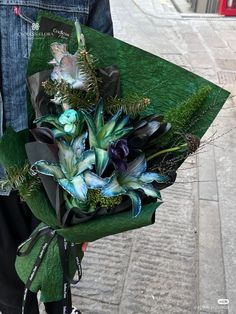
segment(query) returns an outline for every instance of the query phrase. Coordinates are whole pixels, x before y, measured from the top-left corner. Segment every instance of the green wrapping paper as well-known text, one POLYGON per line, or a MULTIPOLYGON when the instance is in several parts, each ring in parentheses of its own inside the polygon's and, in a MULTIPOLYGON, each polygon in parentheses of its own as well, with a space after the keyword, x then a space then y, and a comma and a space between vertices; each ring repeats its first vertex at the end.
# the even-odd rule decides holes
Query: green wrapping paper
MULTIPOLYGON (((154 113, 165 113, 178 104, 187 100, 202 88, 210 87, 211 91, 201 106, 200 113, 197 119, 191 119, 188 131, 202 137, 223 105, 228 96, 228 92, 200 77, 163 59, 116 39, 98 32, 83 25, 82 29, 86 39, 86 47, 98 61, 98 67, 104 67, 116 64, 120 71, 122 97, 136 92, 139 96, 150 98, 151 103, 146 110, 140 113, 144 116, 154 113)), ((90 242, 106 236, 149 225, 154 223, 155 211, 160 204, 155 202, 144 206, 140 215, 136 218, 132 218, 131 211, 122 212, 97 218, 69 228, 61 229, 58 224, 55 212, 50 203, 42 186, 24 199, 35 216, 42 221, 42 225, 50 226, 57 234, 62 236, 69 241, 77 243, 90 242)), ((56 237, 51 243, 30 289, 34 292, 41 290, 41 299, 44 303, 62 299, 62 269, 56 237)), ((27 158, 24 146, 29 141, 28 130, 17 134, 10 128, 0 141, 0 162, 9 170, 13 165, 19 169, 24 166, 27 158)), ((65 42, 65 39, 51 36, 40 36, 37 32, 33 44, 27 72, 28 76, 43 70, 52 69, 48 63, 52 58, 49 45, 54 42, 65 42)), ((36 258, 40 251, 44 239, 42 236, 36 243, 29 255, 22 257, 17 257, 16 264, 16 270, 21 279, 26 282, 30 274, 36 258)), ((77 51, 77 45, 76 33, 73 22, 45 13, 41 13, 38 18, 39 24, 46 19, 63 23, 72 27, 72 32, 67 42, 70 53, 77 51)), ((28 100, 29 124, 31 127, 35 112, 28 100)), ((74 274, 75 268, 72 258, 70 258, 70 273, 74 274)), ((26 249, 28 244, 25 244, 22 250, 26 249)), ((80 258, 84 255, 80 249, 80 258)))
POLYGON ((137 218, 132 218, 130 210, 116 214, 98 217, 97 219, 93 220, 68 228, 57 230, 58 234, 64 237, 69 241, 74 241, 74 239, 81 239, 81 241, 91 242, 103 237, 110 235, 115 234, 142 227, 155 223, 155 212, 161 203, 154 202, 143 206, 141 214, 137 218))
MULTIPOLYGON (((46 254, 40 267, 31 285, 30 290, 36 293, 41 290, 40 300, 43 302, 48 302, 57 301, 62 299, 63 283, 63 273, 61 264, 60 259, 59 249, 57 241, 57 238, 54 238, 50 244, 46 254)), ((17 258, 16 266, 16 270, 20 277, 25 284, 27 280, 31 273, 31 271, 34 267, 34 263, 36 259, 39 254, 44 241, 42 236, 36 243, 33 248, 31 252, 27 255, 23 257, 17 258)), ((75 272, 75 265, 71 254, 69 258, 70 273, 72 277, 75 272)), ((82 249, 79 253, 81 260, 83 256, 82 249)), ((46 226, 42 222, 37 229, 41 227, 46 226)), ((26 249, 28 244, 23 247, 26 249)))
MULTIPOLYGON (((69 228, 60 229, 56 219, 55 211, 47 198, 45 191, 41 188, 25 198, 26 203, 31 209, 33 213, 39 220, 43 221, 39 228, 46 225, 56 230, 57 234, 62 236, 68 241, 77 243, 90 242, 94 241, 103 237, 133 229, 143 227, 154 223, 155 219, 155 211, 161 203, 152 203, 144 206, 140 215, 136 219, 132 218, 131 211, 122 212, 117 214, 109 215, 85 222, 69 228)), ((42 302, 50 302, 62 299, 62 270, 58 246, 55 237, 49 247, 47 253, 33 282, 30 288, 31 292, 36 292, 41 291, 41 296, 40 298, 42 302)), ((8 171, 14 165, 21 169, 25 164, 27 157, 24 147, 29 140, 28 131, 17 133, 9 128, 0 142, 0 161, 8 171)), ((44 237, 41 237, 34 246, 31 252, 27 256, 17 257, 16 262, 16 269, 18 274, 22 281, 26 283, 27 279, 30 275, 35 261, 43 245, 44 237)), ((70 255, 70 273, 74 275, 75 267, 72 257, 70 255)), ((27 250, 27 243, 22 247, 22 251, 27 250)), ((79 252, 81 260, 83 256, 82 250, 79 252)))
MULTIPOLYGON (((82 223, 73 227, 65 229, 57 229, 56 233, 62 236, 71 242, 79 241, 87 241, 91 242, 103 237, 152 224, 155 220, 155 211, 160 204, 154 203, 144 206, 140 216, 135 219, 132 218, 130 212, 124 212, 114 215, 97 218, 86 223, 82 223)), ((62 298, 62 269, 60 261, 58 245, 55 238, 51 243, 39 270, 31 286, 31 291, 36 292, 41 291, 41 296, 40 298, 42 302, 49 302, 63 299, 62 298)), ((23 282, 26 282, 28 277, 29 277, 35 261, 43 244, 43 238, 40 238, 30 253, 30 254, 24 257, 18 257, 16 261, 16 269, 18 274, 23 282)), ((75 267, 72 257, 70 255, 70 273, 74 275, 75 267)), ((84 257, 82 251, 80 254, 80 258, 84 257)), ((39 228, 45 225, 44 224, 40 224, 39 228)), ((24 247, 26 250, 27 244, 24 247)))
MULTIPOLYGON (((159 57, 114 38, 108 35, 103 34, 83 25, 82 30, 85 35, 87 50, 91 52, 98 62, 97 67, 104 67, 112 65, 116 65, 120 72, 121 89, 123 97, 136 93, 140 96, 150 98, 151 103, 142 114, 144 116, 154 113, 161 113, 165 114, 168 110, 187 100, 202 88, 207 86, 211 88, 209 95, 201 107, 201 113, 198 119, 192 119, 188 132, 196 135, 201 138, 205 133, 211 124, 229 95, 227 91, 197 75, 159 57)), ((33 44, 27 72, 28 76, 44 70, 53 68, 48 63, 52 58, 50 47, 51 43, 56 42, 63 42, 65 41, 54 37, 41 37, 36 35, 33 44)), ((65 19, 47 14, 43 13, 38 16, 39 24, 42 18, 47 18, 60 21, 73 27, 73 31, 67 43, 70 52, 75 52, 77 49, 77 41, 74 23, 65 19)))

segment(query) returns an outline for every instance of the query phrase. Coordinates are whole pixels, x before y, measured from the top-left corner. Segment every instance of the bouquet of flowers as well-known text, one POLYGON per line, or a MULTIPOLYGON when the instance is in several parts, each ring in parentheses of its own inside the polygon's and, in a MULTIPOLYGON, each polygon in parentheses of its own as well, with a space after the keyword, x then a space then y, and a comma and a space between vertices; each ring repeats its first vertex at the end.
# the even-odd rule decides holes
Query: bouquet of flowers
POLYGON ((0 143, 0 160, 7 170, 7 177, 2 183, 18 190, 21 196, 41 223, 26 242, 20 246, 16 263, 17 272, 26 285, 23 308, 25 304, 28 289, 34 292, 41 291, 41 301, 48 302, 67 298, 69 286, 77 269, 79 281, 81 274, 80 262, 83 256, 82 246, 84 242, 94 241, 102 237, 145 226, 154 223, 156 210, 162 201, 160 191, 174 183, 177 169, 187 156, 197 150, 200 144, 200 138, 205 132, 229 94, 213 84, 166 61, 108 36, 58 17, 42 13, 39 17, 40 30, 35 36, 28 68, 29 108, 29 129, 16 134, 11 128, 6 131, 0 143), (55 32, 41 33, 46 24, 49 29, 65 25, 72 31, 68 38, 55 38, 55 32))

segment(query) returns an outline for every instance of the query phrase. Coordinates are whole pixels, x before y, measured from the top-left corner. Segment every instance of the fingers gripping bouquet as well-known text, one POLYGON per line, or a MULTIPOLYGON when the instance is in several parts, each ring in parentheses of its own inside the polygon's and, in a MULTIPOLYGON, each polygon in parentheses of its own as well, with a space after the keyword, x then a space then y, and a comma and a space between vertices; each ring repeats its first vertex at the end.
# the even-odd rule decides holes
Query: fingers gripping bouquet
MULTIPOLYGON (((34 41, 28 71, 28 85, 35 118, 33 127, 17 134, 9 128, 0 142, 0 159, 7 171, 7 178, 1 183, 18 189, 23 200, 27 203, 34 214, 42 222, 32 235, 19 249, 16 265, 17 272, 26 285, 23 307, 23 312, 28 289, 34 292, 41 291, 41 301, 48 302, 67 298, 70 283, 74 283, 73 279, 76 269, 80 280, 81 270, 82 246, 84 242, 94 241, 105 236, 145 226, 154 222, 155 211, 161 203, 160 190, 174 183, 177 169, 186 157, 197 150, 200 143, 199 136, 202 136, 225 100, 228 94, 214 85, 158 58, 158 71, 144 77, 142 71, 128 64, 131 60, 140 59, 140 53, 143 57, 143 71, 153 71, 151 65, 157 58, 117 40, 83 27, 85 35, 76 21, 74 28, 74 36, 67 44, 60 38, 57 42, 52 36, 36 37, 34 41), (171 80, 168 70, 173 69, 189 87, 183 87, 184 83, 180 83, 176 90, 182 89, 176 104, 171 96, 168 106, 168 97, 169 87, 161 81, 158 88, 154 85, 156 77, 166 75, 171 80), (107 51, 107 47, 113 48, 113 56, 122 55, 121 59, 112 58, 107 51), (210 104, 220 89, 221 95, 215 101, 213 109, 210 104), (192 127, 197 122, 199 129, 192 127), (148 86, 148 92, 144 90, 144 86, 148 86), (208 120, 203 117, 207 113, 208 120), (90 50, 86 47, 87 40, 90 50)), ((72 25, 57 17, 41 15, 41 24, 55 21, 72 25)))

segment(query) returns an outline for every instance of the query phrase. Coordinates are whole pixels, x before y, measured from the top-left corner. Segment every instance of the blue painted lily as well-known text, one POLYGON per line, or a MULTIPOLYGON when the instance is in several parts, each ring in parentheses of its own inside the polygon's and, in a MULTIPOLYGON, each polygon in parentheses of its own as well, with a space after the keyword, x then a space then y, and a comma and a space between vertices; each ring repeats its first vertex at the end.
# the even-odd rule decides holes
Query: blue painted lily
POLYGON ((91 171, 95 162, 95 153, 91 150, 85 150, 85 142, 88 135, 87 132, 72 141, 71 146, 64 142, 58 142, 59 152, 59 163, 55 164, 49 164, 46 160, 41 160, 34 163, 32 167, 36 171, 41 174, 54 177, 60 186, 74 198, 76 198, 79 202, 83 203, 87 201, 87 195, 88 189, 98 189, 102 187, 106 184, 106 180, 101 178, 91 171))
MULTIPOLYGON (((65 44, 57 43, 56 42, 51 44, 51 51, 53 55, 54 59, 49 63, 55 66, 51 74, 51 79, 54 81, 63 82, 63 81, 69 84, 71 88, 77 89, 81 89, 86 90, 86 76, 83 72, 79 67, 78 63, 78 59, 77 52, 73 55, 68 52, 65 44)), ((57 99, 58 101, 58 96, 57 99)))
POLYGON ((154 187, 153 182, 162 183, 168 182, 169 178, 165 176, 156 173, 150 172, 146 172, 147 166, 145 156, 142 152, 138 157, 128 164, 127 171, 119 172, 115 171, 110 178, 107 184, 101 188, 101 194, 105 197, 111 197, 121 195, 127 195, 131 199, 132 203, 132 213, 133 217, 137 217, 140 213, 142 207, 140 193, 139 195, 138 191, 142 191, 146 195, 155 198, 159 201, 161 201, 161 195, 159 191, 154 187))

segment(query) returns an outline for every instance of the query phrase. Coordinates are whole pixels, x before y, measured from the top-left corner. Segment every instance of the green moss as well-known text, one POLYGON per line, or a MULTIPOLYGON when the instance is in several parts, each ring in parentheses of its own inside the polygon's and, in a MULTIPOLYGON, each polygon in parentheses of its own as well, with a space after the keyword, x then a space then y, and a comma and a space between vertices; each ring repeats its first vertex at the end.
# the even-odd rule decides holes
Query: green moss
POLYGON ((108 197, 103 197, 101 194, 99 190, 89 190, 88 193, 88 198, 91 205, 91 207, 97 208, 95 207, 100 206, 106 208, 112 208, 122 203, 122 196, 108 197))

